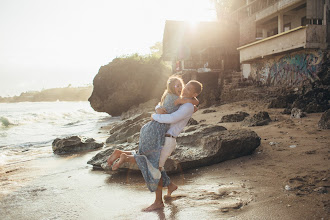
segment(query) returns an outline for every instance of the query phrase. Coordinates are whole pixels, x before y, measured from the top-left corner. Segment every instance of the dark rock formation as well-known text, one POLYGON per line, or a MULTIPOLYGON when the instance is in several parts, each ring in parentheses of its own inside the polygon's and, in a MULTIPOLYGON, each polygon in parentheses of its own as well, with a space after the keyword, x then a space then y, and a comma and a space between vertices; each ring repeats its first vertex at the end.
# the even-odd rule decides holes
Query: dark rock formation
MULTIPOLYGON (((232 130, 228 131, 225 127, 212 125, 210 126, 202 126, 192 131, 181 134, 177 139, 177 147, 176 149, 166 162, 165 169, 169 172, 179 172, 184 170, 209 165, 236 158, 242 156, 251 154, 260 144, 260 139, 255 132, 247 130, 232 130)), ((105 162, 114 149, 115 148, 113 147, 99 153, 87 163, 93 165, 93 169, 111 169, 105 162)), ((132 144, 124 146, 126 145, 117 146, 117 148, 124 150, 130 150, 137 149, 137 144, 132 144)), ((128 168, 128 164, 123 164, 122 168, 128 168)), ((132 169, 139 169, 136 167, 129 167, 132 169)))
POLYGON ((195 119, 191 118, 190 118, 187 124, 187 126, 194 125, 198 125, 198 123, 195 119))
POLYGON ((221 119, 222 120, 218 123, 234 122, 238 122, 243 121, 248 115, 249 117, 249 114, 245 112, 236 112, 236 113, 223 116, 221 119))
POLYGON ((328 110, 322 114, 320 121, 318 123, 318 127, 322 129, 330 129, 330 109, 328 110))
POLYGON ((57 138, 53 141, 52 146, 52 147, 54 154, 68 154, 80 152, 84 151, 97 149, 103 147, 104 143, 97 143, 93 138, 89 138, 76 136, 71 136, 73 137, 68 137, 63 139, 57 138))
POLYGON ((300 89, 295 89, 298 91, 291 91, 286 90, 288 94, 286 95, 281 94, 276 98, 271 101, 269 108, 284 108, 288 109, 284 112, 291 112, 292 108, 296 108, 300 109, 304 112, 309 113, 323 112, 330 108, 330 104, 328 101, 330 98, 330 85, 324 85, 319 81, 313 83, 302 86, 300 89))
POLYGON ((204 114, 216 112, 216 110, 208 109, 205 110, 201 113, 204 114))
POLYGON ((93 92, 89 100, 93 109, 99 112, 106 112, 113 116, 119 116, 124 112, 128 110, 133 106, 137 106, 138 104, 147 102, 149 100, 156 98, 159 100, 166 87, 166 82, 170 74, 170 70, 161 62, 157 59, 153 58, 145 58, 134 55, 133 56, 124 58, 117 58, 107 65, 101 67, 93 82, 94 88, 93 92))
POLYGON ((249 127, 256 126, 260 126, 267 125, 271 120, 268 113, 266 112, 260 112, 256 114, 255 114, 251 117, 246 118, 242 123, 243 126, 247 126, 249 127))
POLYGON ((291 107, 291 106, 296 99, 297 99, 298 95, 299 94, 296 94, 292 91, 290 91, 289 94, 284 95, 280 95, 276 98, 272 100, 268 107, 271 108, 286 108, 291 107))

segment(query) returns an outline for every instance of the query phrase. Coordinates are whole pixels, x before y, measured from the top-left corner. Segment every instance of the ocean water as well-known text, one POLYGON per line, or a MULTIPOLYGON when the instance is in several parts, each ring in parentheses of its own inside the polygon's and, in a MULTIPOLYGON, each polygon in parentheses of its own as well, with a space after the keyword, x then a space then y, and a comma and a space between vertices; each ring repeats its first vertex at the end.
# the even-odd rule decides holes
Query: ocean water
POLYGON ((51 146, 54 139, 75 135, 79 135, 93 138, 101 142, 105 141, 99 132, 101 127, 119 119, 108 114, 94 111, 88 102, 22 102, 20 103, 0 103, 0 164, 14 163, 24 160, 30 160, 39 157, 53 156, 51 146))

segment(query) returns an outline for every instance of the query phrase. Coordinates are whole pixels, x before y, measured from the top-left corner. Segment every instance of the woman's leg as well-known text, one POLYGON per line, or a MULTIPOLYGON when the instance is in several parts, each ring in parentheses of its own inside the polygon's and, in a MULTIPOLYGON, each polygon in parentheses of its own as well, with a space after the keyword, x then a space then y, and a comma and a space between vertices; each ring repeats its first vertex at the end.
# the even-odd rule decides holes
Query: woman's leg
POLYGON ((124 153, 128 155, 131 155, 132 154, 131 151, 124 151, 116 149, 115 149, 111 155, 109 157, 107 161, 108 165, 111 166, 112 166, 113 162, 120 157, 121 154, 124 153))
POLYGON ((134 157, 131 153, 130 155, 125 153, 122 153, 119 158, 120 158, 119 161, 114 164, 113 163, 112 170, 117 170, 121 164, 126 163, 124 162, 128 162, 132 164, 136 164, 136 162, 134 157))

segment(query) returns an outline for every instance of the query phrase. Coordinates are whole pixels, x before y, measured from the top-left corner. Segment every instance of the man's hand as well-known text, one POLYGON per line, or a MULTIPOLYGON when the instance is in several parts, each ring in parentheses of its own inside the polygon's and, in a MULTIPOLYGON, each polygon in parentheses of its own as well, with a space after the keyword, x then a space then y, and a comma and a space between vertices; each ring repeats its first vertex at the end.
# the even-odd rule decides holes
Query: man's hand
POLYGON ((156 111, 157 114, 167 114, 167 112, 165 108, 157 108, 156 111))

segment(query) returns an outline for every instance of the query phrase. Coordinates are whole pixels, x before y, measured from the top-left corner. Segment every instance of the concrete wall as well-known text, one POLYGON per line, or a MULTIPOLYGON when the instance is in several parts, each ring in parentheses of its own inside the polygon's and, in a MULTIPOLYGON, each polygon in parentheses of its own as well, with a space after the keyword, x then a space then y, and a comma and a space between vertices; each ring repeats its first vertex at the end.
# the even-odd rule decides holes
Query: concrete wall
POLYGON ((301 84, 305 81, 315 81, 317 78, 317 74, 320 69, 323 60, 324 52, 320 50, 303 50, 301 51, 279 56, 277 56, 261 60, 260 62, 251 63, 251 73, 249 75, 265 84, 270 85, 297 85, 301 84))

